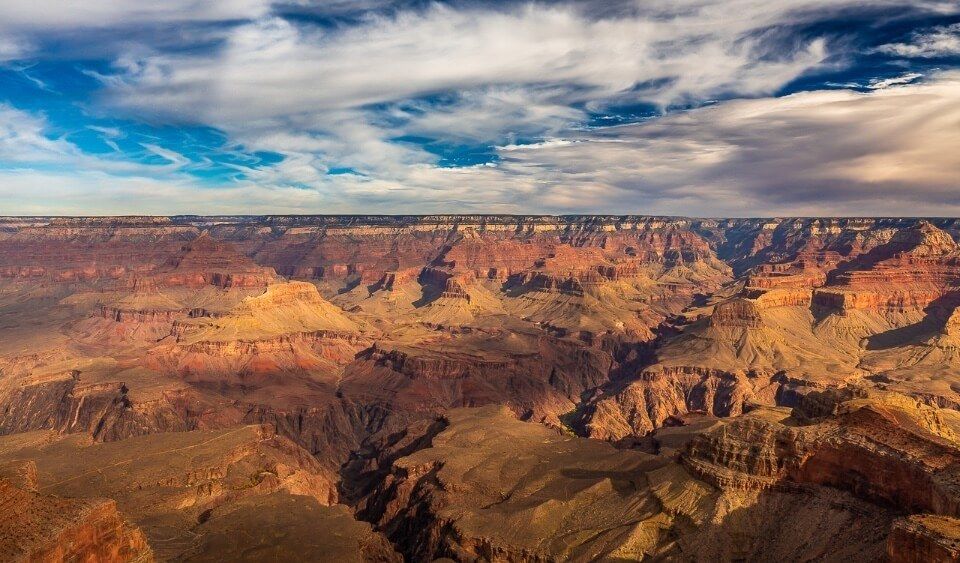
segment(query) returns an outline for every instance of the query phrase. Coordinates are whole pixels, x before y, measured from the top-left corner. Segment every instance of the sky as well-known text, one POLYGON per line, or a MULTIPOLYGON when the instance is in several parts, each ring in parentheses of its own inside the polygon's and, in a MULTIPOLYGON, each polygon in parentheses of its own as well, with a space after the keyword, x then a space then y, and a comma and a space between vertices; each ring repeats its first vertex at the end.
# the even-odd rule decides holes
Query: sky
POLYGON ((0 1, 0 215, 576 213, 683 215, 707 217, 881 215, 960 216, 960 0, 579 0, 566 2, 369 0, 95 0, 0 1))

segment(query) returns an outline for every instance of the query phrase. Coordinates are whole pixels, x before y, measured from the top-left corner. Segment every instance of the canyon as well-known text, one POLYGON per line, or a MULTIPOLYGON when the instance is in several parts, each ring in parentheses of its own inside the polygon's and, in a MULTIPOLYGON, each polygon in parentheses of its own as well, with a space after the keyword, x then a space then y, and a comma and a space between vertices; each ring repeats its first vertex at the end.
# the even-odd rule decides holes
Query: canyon
POLYGON ((452 215, 427 216, 0 217, 0 559, 19 561, 327 560, 332 561, 960 561, 960 220, 893 218, 700 219, 683 217, 452 215))

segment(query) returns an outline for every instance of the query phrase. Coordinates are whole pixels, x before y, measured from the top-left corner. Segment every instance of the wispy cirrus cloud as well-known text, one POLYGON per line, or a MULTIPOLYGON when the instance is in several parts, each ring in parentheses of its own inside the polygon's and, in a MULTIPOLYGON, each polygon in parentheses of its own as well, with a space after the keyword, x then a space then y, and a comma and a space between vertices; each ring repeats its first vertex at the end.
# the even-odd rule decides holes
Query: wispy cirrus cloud
POLYGON ((128 27, 150 24, 198 21, 216 21, 250 19, 269 13, 271 2, 267 0, 167 0, 163 2, 132 2, 124 0, 33 0, 28 2, 4 2, 0 8, 0 29, 47 31, 60 29, 128 27))
POLYGON ((914 33, 909 43, 893 43, 884 45, 877 48, 877 52, 909 57, 933 58, 937 57, 960 56, 960 23, 948 26, 943 26, 924 32, 914 33))
POLYGON ((583 18, 574 8, 530 4, 507 11, 456 10, 437 4, 425 10, 368 18, 358 25, 340 29, 303 28, 281 18, 270 18, 234 28, 222 47, 206 54, 160 55, 120 59, 119 82, 112 83, 114 99, 119 105, 220 122, 296 118, 299 114, 355 108, 446 91, 467 91, 499 85, 525 86, 561 85, 565 91, 557 98, 569 103, 628 93, 664 104, 708 97, 729 91, 749 95, 769 93, 803 72, 821 63, 826 55, 824 42, 817 39, 775 50, 749 32, 775 24, 788 13, 772 13, 753 1, 754 17, 718 18, 715 10, 700 8, 686 14, 655 14, 595 21, 583 18))
POLYGON ((57 139, 52 139, 44 134, 47 127, 46 121, 40 116, 16 109, 5 104, 0 104, 0 160, 9 165, 23 165, 60 162, 65 159, 82 158, 82 151, 70 143, 57 139))

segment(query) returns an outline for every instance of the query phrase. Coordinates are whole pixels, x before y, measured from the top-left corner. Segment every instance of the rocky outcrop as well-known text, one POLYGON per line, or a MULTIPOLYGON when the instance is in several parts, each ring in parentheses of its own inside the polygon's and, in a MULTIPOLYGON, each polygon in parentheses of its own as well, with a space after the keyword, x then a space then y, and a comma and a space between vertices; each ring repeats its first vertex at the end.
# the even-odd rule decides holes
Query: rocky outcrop
POLYGON ((184 317, 174 322, 169 330, 174 341, 154 348, 147 358, 147 365, 163 372, 205 378, 239 373, 254 374, 301 373, 315 371, 335 373, 371 343, 370 337, 360 332, 360 326, 338 308, 321 297, 314 285, 302 282, 272 284, 264 293, 246 298, 223 315, 184 317))
POLYGON ((425 267, 418 277, 418 281, 424 285, 429 285, 433 286, 441 299, 465 300, 468 304, 472 298, 466 288, 470 283, 470 276, 462 274, 458 275, 444 270, 432 267, 425 267))
MULTIPOLYGON (((693 440, 683 458, 684 463, 695 475, 722 488, 768 489, 816 484, 842 489, 867 500, 894 505, 908 511, 930 513, 955 517, 960 515, 960 450, 953 430, 945 426, 937 410, 895 395, 847 401, 840 405, 838 414, 811 425, 799 427, 759 416, 747 416, 724 425, 693 440)), ((822 407, 802 407, 805 418, 822 407)))
POLYGON ((406 269, 408 270, 387 272, 373 285, 370 288, 371 292, 382 291, 392 292, 396 291, 403 286, 417 280, 420 273, 417 269, 413 268, 406 269))
POLYGON ((896 521, 887 540, 887 556, 890 563, 945 563, 960 560, 960 521, 953 518, 928 515, 913 515, 896 521))
POLYGON ((221 288, 262 288, 277 280, 272 268, 259 266, 247 257, 237 252, 232 245, 214 239, 204 231, 200 236, 181 247, 179 251, 167 260, 163 268, 167 270, 159 275, 159 284, 166 286, 176 286, 199 287, 211 285, 221 288))
MULTIPOLYGON (((24 522, 23 515, 33 517, 37 511, 2 511, 0 523, 7 517, 42 538, 62 529, 58 519, 75 520, 70 510, 96 518, 91 526, 80 527, 80 539, 111 550, 113 530, 125 529, 107 525, 116 521, 117 506, 142 532, 160 560, 179 560, 197 556, 216 558, 218 552, 196 553, 225 534, 232 535, 231 548, 222 554, 258 550, 315 558, 326 548, 345 547, 336 538, 337 530, 352 541, 344 542, 354 550, 362 545, 389 554, 392 550, 378 546, 368 527, 356 526, 345 510, 330 508, 336 502, 335 471, 268 427, 242 425, 223 430, 161 433, 86 446, 72 437, 24 442, 17 436, 0 437, 0 466, 10 458, 32 458, 38 467, 35 498, 104 497, 111 501, 69 499, 44 521, 24 522), (284 515, 291 511, 315 518, 298 521, 284 515), (315 543, 310 537, 327 537, 327 542, 315 543), (335 527, 324 531, 321 521, 335 527)), ((83 545, 69 537, 56 537, 49 542, 54 549, 66 550, 83 545)), ((78 560, 132 560, 104 553, 78 560)), ((22 537, 13 541, 22 547, 30 544, 22 537)))
POLYGON ((710 317, 710 322, 713 327, 759 328, 763 325, 763 321, 760 315, 759 308, 754 301, 746 299, 735 299, 718 304, 714 309, 710 317))
POLYGON ((886 244, 880 245, 831 272, 828 287, 815 291, 814 301, 822 306, 846 311, 860 309, 896 310, 921 309, 936 300, 960 290, 960 248, 950 235, 927 222, 921 222, 910 227, 898 230, 886 244))
POLYGON ((745 283, 746 287, 762 289, 789 288, 813 288, 821 286, 826 282, 826 273, 838 264, 843 259, 838 252, 803 252, 790 262, 761 264, 750 270, 746 276, 745 283))
POLYGON ((679 334, 662 339, 658 346, 656 364, 640 371, 615 391, 617 396, 590 400, 604 405, 589 405, 583 412, 599 415, 597 423, 585 423, 595 435, 618 439, 633 431, 639 436, 657 426, 657 419, 686 412, 688 400, 661 399, 665 394, 656 374, 696 370, 713 370, 734 377, 749 375, 738 393, 766 405, 788 404, 795 390, 839 386, 867 375, 889 383, 927 376, 938 383, 924 386, 905 383, 896 387, 943 406, 956 403, 956 393, 950 385, 957 381, 956 358, 945 328, 935 335, 925 332, 945 319, 960 298, 960 249, 948 233, 923 220, 877 232, 869 222, 859 226, 852 239, 841 226, 824 229, 806 221, 796 227, 812 231, 786 246, 787 240, 777 242, 777 236, 800 236, 783 232, 769 240, 765 257, 774 261, 756 266, 727 294, 714 296, 711 304, 688 314, 679 334), (673 414, 649 405, 675 404, 673 414), (794 382, 788 389, 779 382, 785 379, 794 382))
POLYGON ((432 414, 451 408, 492 404, 506 404, 520 417, 560 427, 560 416, 572 410, 582 393, 605 382, 612 362, 611 354, 595 348, 585 348, 575 342, 543 336, 533 337, 501 333, 498 337, 472 333, 450 339, 449 347, 469 346, 469 342, 485 341, 489 346, 481 354, 451 353, 440 354, 424 348, 391 348, 378 344, 363 353, 356 362, 347 366, 339 388, 342 395, 358 403, 382 404, 392 412, 432 414))
POLYGON ((335 306, 324 299, 312 284, 303 282, 290 282, 270 285, 264 293, 246 298, 224 315, 216 317, 195 317, 182 320, 173 329, 179 342, 227 342, 241 340, 264 340, 284 335, 303 333, 337 332, 348 333, 358 331, 358 325, 335 306))
POLYGON ((363 467, 379 467, 380 481, 358 504, 358 514, 391 538, 409 560, 427 560, 446 557, 455 560, 493 559, 512 561, 672 560, 683 561, 713 560, 720 561, 804 558, 836 561, 856 557, 882 558, 892 513, 838 491, 813 486, 803 491, 769 491, 758 493, 719 490, 693 478, 669 457, 615 449, 601 442, 566 436, 510 418, 508 413, 491 408, 450 411, 440 422, 420 425, 403 434, 371 444, 365 456, 383 455, 363 467))
POLYGON ((537 272, 522 276, 517 279, 516 283, 523 286, 527 291, 539 291, 549 293, 557 293, 574 296, 583 296, 583 290, 582 283, 577 279, 573 277, 562 279, 546 274, 537 272))
POLYGON ((115 502, 104 499, 77 499, 58 497, 37 492, 35 486, 22 487, 7 479, 0 477, 0 557, 5 561, 98 561, 106 562, 153 561, 153 554, 142 532, 125 521, 118 511, 115 502))
POLYGON ((745 376, 719 371, 695 368, 679 368, 644 372, 640 377, 617 392, 592 401, 579 413, 574 425, 586 435, 598 439, 617 441, 633 436, 642 436, 662 426, 672 417, 688 413, 699 412, 717 416, 735 416, 744 412, 750 402, 756 400, 754 390, 756 383, 745 376))
POLYGON ((159 431, 178 431, 190 428, 189 423, 180 416, 169 402, 161 402, 136 405, 127 397, 128 389, 122 382, 97 384, 85 384, 78 373, 67 378, 16 388, 0 396, 0 435, 43 429, 51 429, 66 433, 85 432, 98 441, 109 441, 159 431))

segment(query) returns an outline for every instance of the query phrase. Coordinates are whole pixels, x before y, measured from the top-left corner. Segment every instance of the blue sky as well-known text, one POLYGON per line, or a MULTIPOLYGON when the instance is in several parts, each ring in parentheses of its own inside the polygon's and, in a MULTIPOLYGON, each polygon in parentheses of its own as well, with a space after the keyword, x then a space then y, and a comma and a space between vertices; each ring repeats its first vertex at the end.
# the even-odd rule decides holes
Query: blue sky
POLYGON ((38 0, 0 5, 0 214, 340 213, 645 213, 711 216, 776 215, 957 215, 960 207, 960 2, 940 0, 676 0, 545 2, 479 2, 171 0, 152 7, 133 1, 38 0))

